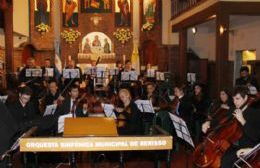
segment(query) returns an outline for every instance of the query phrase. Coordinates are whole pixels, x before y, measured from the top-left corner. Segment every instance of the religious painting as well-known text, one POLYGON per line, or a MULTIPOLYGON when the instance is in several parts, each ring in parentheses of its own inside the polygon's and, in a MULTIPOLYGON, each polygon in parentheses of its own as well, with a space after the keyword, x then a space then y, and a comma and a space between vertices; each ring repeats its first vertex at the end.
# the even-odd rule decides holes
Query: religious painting
POLYGON ((82 53, 89 54, 99 54, 101 53, 108 54, 112 52, 112 42, 111 40, 108 36, 101 32, 94 32, 87 34, 82 40, 82 53))
POLYGON ((115 0, 115 25, 118 26, 131 26, 131 19, 130 0, 115 0))
POLYGON ((50 0, 35 0, 35 11, 34 9, 35 26, 42 24, 42 23, 46 25, 50 26, 50 0))
POLYGON ((92 13, 111 13, 112 11, 112 0, 82 0, 81 3, 81 12, 92 13))
POLYGON ((62 1, 63 3, 63 26, 68 27, 77 27, 78 25, 78 0, 64 0, 62 1))
POLYGON ((143 19, 144 17, 143 21, 144 23, 142 24, 153 24, 151 25, 155 24, 155 20, 156 4, 156 0, 143 0, 143 19))

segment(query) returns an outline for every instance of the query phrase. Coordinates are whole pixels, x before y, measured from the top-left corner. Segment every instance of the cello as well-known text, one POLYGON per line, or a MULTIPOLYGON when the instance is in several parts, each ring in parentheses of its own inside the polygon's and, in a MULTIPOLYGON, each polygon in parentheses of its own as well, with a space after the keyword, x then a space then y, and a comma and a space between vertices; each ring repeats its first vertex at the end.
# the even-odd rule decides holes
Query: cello
MULTIPOLYGON (((219 122, 222 124, 220 124, 213 129, 207 136, 203 142, 197 146, 193 154, 193 163, 197 166, 202 168, 206 167, 215 168, 219 168, 220 164, 221 158, 227 149, 241 137, 243 132, 242 131, 240 123, 232 116, 227 116, 229 117, 225 117, 219 122)), ((247 102, 241 109, 243 111, 250 105, 254 103, 259 100, 259 93, 256 98, 249 98, 247 102)))

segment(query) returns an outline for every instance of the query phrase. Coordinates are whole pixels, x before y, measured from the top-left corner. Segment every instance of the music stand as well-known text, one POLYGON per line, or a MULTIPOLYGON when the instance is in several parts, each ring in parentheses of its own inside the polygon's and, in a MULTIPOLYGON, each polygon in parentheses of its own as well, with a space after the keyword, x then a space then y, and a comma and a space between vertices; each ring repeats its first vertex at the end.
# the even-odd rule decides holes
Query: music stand
POLYGON ((96 76, 97 70, 97 68, 95 67, 89 67, 91 68, 87 68, 85 71, 85 74, 93 76, 96 76))
POLYGON ((142 112, 148 113, 152 113, 154 114, 155 112, 151 101, 149 100, 136 100, 135 102, 137 105, 138 109, 142 112))
POLYGON ((174 126, 178 137, 182 139, 192 146, 194 149, 194 144, 188 129, 186 124, 184 120, 181 118, 171 113, 169 113, 169 114, 174 126))
POLYGON ((138 75, 136 71, 131 71, 129 72, 121 72, 121 81, 137 81, 138 79, 138 75))
POLYGON ((79 69, 64 69, 63 72, 63 76, 65 79, 69 79, 80 78, 80 74, 79 69))
POLYGON ((165 77, 164 72, 156 72, 156 80, 159 81, 164 81, 165 79, 165 77))
POLYGON ((25 77, 29 77, 27 78, 32 77, 42 77, 42 69, 30 68, 28 69, 26 69, 25 77))
POLYGON ((54 68, 45 68, 45 72, 44 77, 54 77, 54 68))
POLYGON ((117 82, 119 73, 119 69, 117 68, 112 68, 114 69, 109 69, 109 75, 113 77, 113 88, 115 95, 117 92, 117 88, 116 90, 117 86, 117 82))
POLYGON ((156 74, 155 76, 155 69, 148 69, 147 72, 147 78, 155 78, 156 74))

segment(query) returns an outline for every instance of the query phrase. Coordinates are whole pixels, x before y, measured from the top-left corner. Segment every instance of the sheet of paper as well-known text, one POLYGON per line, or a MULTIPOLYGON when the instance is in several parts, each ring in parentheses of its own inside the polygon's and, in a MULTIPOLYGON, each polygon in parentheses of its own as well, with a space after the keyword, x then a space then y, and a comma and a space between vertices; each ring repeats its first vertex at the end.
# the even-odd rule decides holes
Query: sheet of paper
POLYGON ((188 143, 193 147, 195 147, 190 134, 186 124, 184 120, 181 118, 171 113, 169 113, 169 114, 174 126, 178 137, 182 139, 188 143))
POLYGON ((54 114, 57 108, 57 104, 52 104, 54 105, 50 105, 46 106, 45 112, 44 112, 43 116, 52 115, 54 114))
POLYGON ((150 78, 154 78, 155 76, 155 69, 148 69, 147 72, 147 77, 150 78))
POLYGON ((80 78, 80 74, 79 69, 64 69, 63 72, 63 76, 65 79, 69 79, 80 78))
POLYGON ((136 100, 135 102, 137 105, 138 109, 142 112, 151 113, 155 113, 152 103, 150 100, 136 100))
POLYGON ((0 101, 3 103, 5 103, 8 97, 8 95, 2 95, 4 96, 0 96, 0 101))
POLYGON ((114 111, 114 106, 111 104, 102 104, 106 117, 111 117, 115 119, 117 119, 117 118, 114 111))
POLYGON ((54 68, 45 68, 45 72, 44 76, 47 77, 53 77, 54 75, 54 68))
POLYGON ((86 68, 85 73, 85 74, 90 75, 96 75, 97 71, 97 68, 95 67, 88 67, 90 68, 86 68))
POLYGON ((114 76, 119 74, 119 69, 117 68, 112 68, 114 69, 109 69, 109 75, 114 76))
POLYGON ((58 133, 60 133, 64 132, 64 124, 65 118, 72 118, 72 114, 70 113, 71 114, 62 115, 59 117, 58 122, 58 133))

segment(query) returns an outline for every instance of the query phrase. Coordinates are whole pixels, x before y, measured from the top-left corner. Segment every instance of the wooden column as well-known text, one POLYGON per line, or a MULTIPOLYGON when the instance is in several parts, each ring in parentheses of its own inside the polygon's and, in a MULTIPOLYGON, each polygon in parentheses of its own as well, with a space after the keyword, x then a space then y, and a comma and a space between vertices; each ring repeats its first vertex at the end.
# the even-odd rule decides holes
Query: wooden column
POLYGON ((222 10, 218 10, 218 12, 216 16, 216 72, 215 91, 216 91, 215 95, 218 95, 219 91, 224 87, 227 87, 228 85, 226 78, 231 76, 227 74, 228 66, 229 43, 229 15, 222 10), (221 32, 221 27, 222 29, 223 32, 221 32))
POLYGON ((5 51, 6 69, 7 73, 8 73, 12 72, 13 68, 13 7, 12 3, 8 5, 7 9, 4 10, 4 23, 5 41, 5 51))
POLYGON ((187 67, 187 53, 186 55, 187 49, 187 29, 183 29, 179 31, 179 66, 178 64, 179 72, 180 82, 184 82, 186 81, 187 67))

